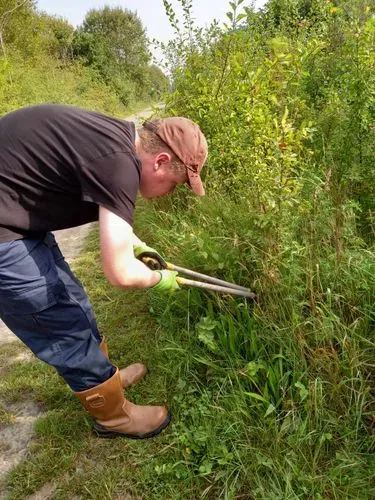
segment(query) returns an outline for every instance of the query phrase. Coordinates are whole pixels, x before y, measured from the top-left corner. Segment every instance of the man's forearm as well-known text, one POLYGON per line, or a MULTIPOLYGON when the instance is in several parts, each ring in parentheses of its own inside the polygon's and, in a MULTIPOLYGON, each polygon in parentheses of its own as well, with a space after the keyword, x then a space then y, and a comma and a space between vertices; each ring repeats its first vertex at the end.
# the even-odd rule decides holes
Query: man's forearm
POLYGON ((99 214, 100 236, 101 259, 104 273, 110 283, 116 286, 130 288, 148 288, 153 286, 160 281, 160 274, 151 270, 134 256, 133 243, 138 244, 139 239, 134 234, 130 225, 124 220, 104 207, 99 207, 99 214))
POLYGON ((145 246, 145 243, 141 240, 133 233, 133 239, 132 244, 133 242, 133 247, 138 246, 145 246))
POLYGON ((160 281, 160 273, 151 270, 144 264, 140 261, 134 258, 131 262, 125 261, 121 264, 119 263, 118 268, 113 270, 113 274, 111 276, 107 276, 112 285, 127 288, 140 288, 140 289, 152 287, 160 281))

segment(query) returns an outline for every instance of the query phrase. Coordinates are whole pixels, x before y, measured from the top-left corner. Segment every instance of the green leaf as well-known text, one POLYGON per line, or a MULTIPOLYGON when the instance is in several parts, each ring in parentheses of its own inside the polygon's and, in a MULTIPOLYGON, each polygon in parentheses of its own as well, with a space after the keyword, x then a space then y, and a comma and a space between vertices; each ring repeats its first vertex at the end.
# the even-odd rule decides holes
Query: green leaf
POLYGON ((215 341, 213 332, 208 330, 206 331, 200 331, 198 335, 199 340, 210 350, 213 352, 217 352, 218 351, 218 347, 215 341))
POLYGON ((296 386, 299 390, 299 394, 301 399, 301 402, 305 400, 307 397, 309 393, 308 389, 299 381, 295 383, 295 388, 296 386))
POLYGON ((270 404, 269 405, 264 416, 265 417, 269 416, 269 415, 275 411, 275 409, 274 405, 270 404))
POLYGON ((250 392, 245 392, 245 394, 251 398, 264 402, 264 403, 268 403, 268 402, 265 398, 260 395, 256 393, 250 392))
POLYGON ((213 463, 206 460, 200 465, 199 470, 199 472, 204 475, 210 474, 212 470, 213 466, 213 463))

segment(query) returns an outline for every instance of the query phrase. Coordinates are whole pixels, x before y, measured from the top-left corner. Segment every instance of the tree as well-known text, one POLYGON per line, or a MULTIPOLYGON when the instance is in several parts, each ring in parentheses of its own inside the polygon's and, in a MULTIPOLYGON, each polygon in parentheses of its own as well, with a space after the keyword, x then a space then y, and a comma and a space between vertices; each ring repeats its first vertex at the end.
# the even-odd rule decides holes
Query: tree
POLYGON ((4 56, 6 56, 6 51, 5 42, 12 39, 13 32, 11 31, 13 18, 17 15, 17 17, 24 16, 22 17, 29 16, 34 9, 35 5, 34 1, 30 0, 2 0, 0 6, 0 45, 4 56))
POLYGON ((82 25, 77 31, 75 39, 75 54, 82 57, 86 64, 94 67, 108 84, 116 88, 117 92, 123 100, 128 100, 128 94, 142 88, 145 71, 150 58, 147 46, 147 38, 140 19, 137 14, 127 9, 106 7, 99 9, 93 9, 88 12, 82 25))
POLYGON ((162 95, 168 91, 169 87, 169 80, 159 67, 155 65, 150 65, 147 70, 148 82, 148 87, 147 92, 150 97, 158 99, 163 96, 162 95))
POLYGON ((59 18, 41 13, 43 14, 38 15, 37 25, 34 29, 43 41, 47 52, 51 55, 65 61, 72 58, 72 47, 74 35, 74 27, 68 23, 65 19, 59 18))

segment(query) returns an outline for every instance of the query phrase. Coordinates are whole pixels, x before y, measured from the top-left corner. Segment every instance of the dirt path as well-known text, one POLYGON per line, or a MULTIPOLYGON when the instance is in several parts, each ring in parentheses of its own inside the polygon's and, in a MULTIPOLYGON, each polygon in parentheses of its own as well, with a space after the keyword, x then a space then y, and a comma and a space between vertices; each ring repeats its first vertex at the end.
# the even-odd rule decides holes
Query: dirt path
MULTIPOLYGON (((4 479, 8 471, 16 465, 27 455, 28 445, 33 436, 34 421, 42 414, 43 410, 33 400, 10 405, 5 404, 0 398, 0 410, 2 406, 15 417, 12 423, 8 425, 0 425, 0 482, 4 479)), ((70 263, 79 254, 83 247, 90 231, 95 223, 54 232, 56 239, 65 258, 70 263)), ((22 360, 27 361, 33 358, 33 354, 26 348, 21 348, 22 344, 13 333, 12 334, 0 319, 0 352, 14 346, 15 355, 6 356, 6 362, 0 364, 0 377, 1 369, 9 367, 12 363, 22 360), (6 347, 10 342, 12 346, 6 347), (20 346, 18 350, 17 344, 20 346)), ((152 113, 151 107, 139 113, 130 116, 125 119, 136 122, 137 126, 152 113)), ((49 494, 44 490, 33 496, 33 500, 50 498, 49 494)), ((0 500, 6 498, 5 493, 0 486, 0 500)), ((47 490, 53 492, 53 485, 46 485, 47 490)))

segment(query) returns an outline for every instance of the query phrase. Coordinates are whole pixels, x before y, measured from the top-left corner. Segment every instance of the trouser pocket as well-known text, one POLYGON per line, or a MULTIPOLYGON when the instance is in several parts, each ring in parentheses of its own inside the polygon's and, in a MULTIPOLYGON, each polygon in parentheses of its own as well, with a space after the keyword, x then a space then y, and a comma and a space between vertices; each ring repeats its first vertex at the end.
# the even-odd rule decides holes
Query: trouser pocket
POLYGON ((57 298, 61 292, 62 288, 59 278, 53 254, 49 247, 44 244, 44 237, 37 239, 25 239, 12 241, 6 246, 0 245, 0 315, 9 314, 29 314, 46 308, 56 303, 57 298))

